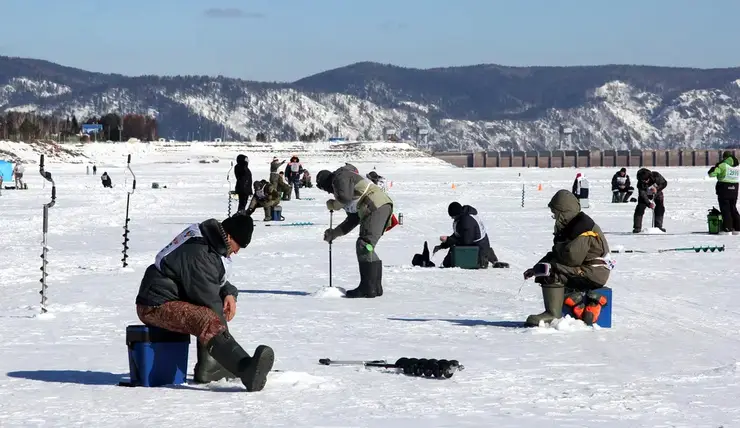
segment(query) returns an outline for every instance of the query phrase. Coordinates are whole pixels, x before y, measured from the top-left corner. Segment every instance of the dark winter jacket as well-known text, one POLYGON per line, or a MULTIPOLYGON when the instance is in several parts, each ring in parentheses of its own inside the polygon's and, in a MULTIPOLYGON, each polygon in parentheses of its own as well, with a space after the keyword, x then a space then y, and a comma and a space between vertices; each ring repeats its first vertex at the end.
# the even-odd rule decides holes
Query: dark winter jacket
POLYGON ((257 208, 272 207, 277 206, 280 202, 280 195, 276 188, 265 180, 262 180, 254 183, 254 187, 255 191, 254 196, 251 200, 246 212, 247 215, 251 215, 257 208))
POLYGON ((654 190, 653 195, 655 200, 661 200, 664 198, 663 191, 667 186, 667 182, 663 176, 659 173, 654 171, 651 171, 645 168, 641 168, 636 174, 638 182, 637 184, 638 194, 638 204, 649 205, 652 203, 649 190, 652 186, 654 190))
POLYGON ((304 170, 302 165, 298 159, 294 158, 286 167, 284 174, 287 182, 291 184, 295 183, 300 181, 304 170))
MULTIPOLYGON (((480 246, 483 241, 487 239, 487 233, 484 225, 477 215, 478 213, 474 207, 467 205, 463 205, 461 214, 453 219, 453 234, 447 237, 445 241, 441 244, 441 248, 446 248, 454 246, 480 246)), ((486 245, 483 249, 487 250, 491 245, 486 245)))
POLYGON ((253 194, 252 189, 252 173, 248 166, 248 161, 245 155, 239 155, 237 158, 237 162, 234 168, 234 173, 236 180, 235 192, 244 196, 248 196, 253 194))
POLYGON ((565 285, 570 277, 583 277, 597 284, 605 285, 609 277, 610 271, 608 256, 610 251, 607 241, 600 227, 587 215, 580 210, 580 204, 577 198, 570 192, 566 190, 559 190, 553 197, 548 206, 555 216, 555 229, 552 250, 539 261, 550 263, 555 281, 565 285))
POLYGON ((631 186, 629 175, 625 174, 623 177, 619 171, 615 173, 611 181, 611 185, 612 191, 625 191, 630 190, 631 186))
POLYGON ((485 226, 479 217, 477 211, 474 207, 467 205, 463 205, 461 214, 453 219, 453 234, 447 237, 438 247, 442 249, 458 246, 479 246, 479 266, 486 267, 490 261, 492 262, 497 260, 489 260, 490 243, 485 226))
POLYGON ((238 291, 227 279, 231 261, 227 256, 228 247, 226 234, 218 220, 210 219, 198 224, 192 224, 156 255, 155 262, 146 269, 136 300, 136 305, 158 306, 171 301, 184 301, 192 304, 209 307, 223 320, 223 300, 228 294, 237 297, 238 291))
POLYGON ((738 159, 734 156, 730 155, 709 170, 707 174, 711 177, 717 177, 717 182, 715 188, 717 196, 721 199, 733 199, 738 197, 738 182, 740 170, 738 159))

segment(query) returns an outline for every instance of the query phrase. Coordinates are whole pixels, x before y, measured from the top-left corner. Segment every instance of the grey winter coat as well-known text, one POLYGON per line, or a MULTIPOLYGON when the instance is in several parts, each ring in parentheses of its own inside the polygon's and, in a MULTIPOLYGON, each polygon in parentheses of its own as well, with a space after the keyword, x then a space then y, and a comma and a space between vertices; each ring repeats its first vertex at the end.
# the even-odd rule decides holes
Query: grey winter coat
POLYGON ((228 294, 237 297, 239 291, 226 279, 231 260, 226 256, 228 247, 226 234, 218 221, 213 218, 198 224, 194 224, 187 228, 166 247, 157 254, 155 262, 146 269, 136 300, 136 305, 158 306, 171 301, 182 301, 211 308, 219 317, 223 318, 223 300, 228 294))

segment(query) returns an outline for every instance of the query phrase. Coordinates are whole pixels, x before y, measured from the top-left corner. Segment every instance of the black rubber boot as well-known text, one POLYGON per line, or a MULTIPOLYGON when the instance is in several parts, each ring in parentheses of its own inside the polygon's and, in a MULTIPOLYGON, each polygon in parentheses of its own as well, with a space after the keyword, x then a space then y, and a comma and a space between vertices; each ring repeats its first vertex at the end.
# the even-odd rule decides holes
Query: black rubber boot
POLYGON ((227 370, 210 355, 206 346, 199 341, 197 343, 197 362, 194 371, 194 383, 205 383, 214 382, 225 378, 228 379, 234 379, 238 377, 227 370))
POLYGON ((653 227, 657 228, 664 232, 666 232, 666 230, 663 226, 663 215, 655 215, 654 213, 654 223, 653 227))
POLYGON ((266 383, 268 374, 272 368, 274 361, 274 355, 273 351, 270 347, 263 345, 257 347, 253 357, 249 356, 228 331, 225 331, 209 341, 207 347, 210 355, 226 369, 239 377, 246 388, 249 392, 259 391, 263 389, 266 383))
POLYGON ((548 323, 554 320, 562 317, 562 309, 564 302, 565 287, 561 284, 542 284, 542 291, 545 311, 536 315, 529 315, 524 325, 538 327, 540 320, 548 323))
POLYGON ((643 216, 641 215, 634 215, 633 220, 633 233, 640 233, 642 229, 643 216))
POLYGON ((370 287, 373 289, 376 297, 380 297, 383 295, 382 278, 382 269, 383 271, 382 261, 379 260, 371 263, 372 266, 370 271, 371 273, 369 280, 370 287))
MULTIPOLYGON (((360 278, 360 283, 358 287, 352 290, 348 290, 344 296, 348 298, 372 298, 376 297, 376 292, 370 281, 373 275, 373 262, 359 262, 360 278)), ((382 268, 382 261, 377 263, 381 263, 380 267, 382 268)))

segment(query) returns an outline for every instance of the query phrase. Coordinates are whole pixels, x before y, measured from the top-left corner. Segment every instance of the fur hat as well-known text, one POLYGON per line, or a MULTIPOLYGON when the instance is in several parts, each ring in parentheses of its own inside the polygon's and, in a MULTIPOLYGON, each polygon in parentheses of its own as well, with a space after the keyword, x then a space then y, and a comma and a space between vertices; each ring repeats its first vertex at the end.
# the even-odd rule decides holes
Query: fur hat
POLYGON ((250 216, 239 214, 237 214, 222 221, 221 225, 226 233, 242 248, 244 248, 251 242, 254 226, 253 220, 250 216))

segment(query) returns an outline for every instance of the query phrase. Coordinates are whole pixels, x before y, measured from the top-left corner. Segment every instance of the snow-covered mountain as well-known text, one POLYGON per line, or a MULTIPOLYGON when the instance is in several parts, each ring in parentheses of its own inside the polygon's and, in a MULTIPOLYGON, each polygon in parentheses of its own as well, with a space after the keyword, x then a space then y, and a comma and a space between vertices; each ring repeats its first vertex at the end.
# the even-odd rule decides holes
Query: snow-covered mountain
POLYGON ((75 115, 79 120, 111 112, 152 114, 157 117, 161 138, 210 141, 216 138, 254 140, 258 132, 266 133, 270 140, 296 141, 301 134, 316 133, 326 137, 341 136, 354 140, 376 140, 385 138, 392 129, 403 139, 426 143, 435 150, 480 149, 528 150, 566 148, 628 149, 720 147, 740 143, 740 68, 708 70, 633 66, 556 67, 507 67, 488 65, 420 70, 370 63, 360 63, 314 75, 291 83, 262 83, 222 77, 188 76, 161 77, 153 76, 131 77, 93 73, 38 60, 0 57, 0 111, 34 111, 42 114, 75 115))

